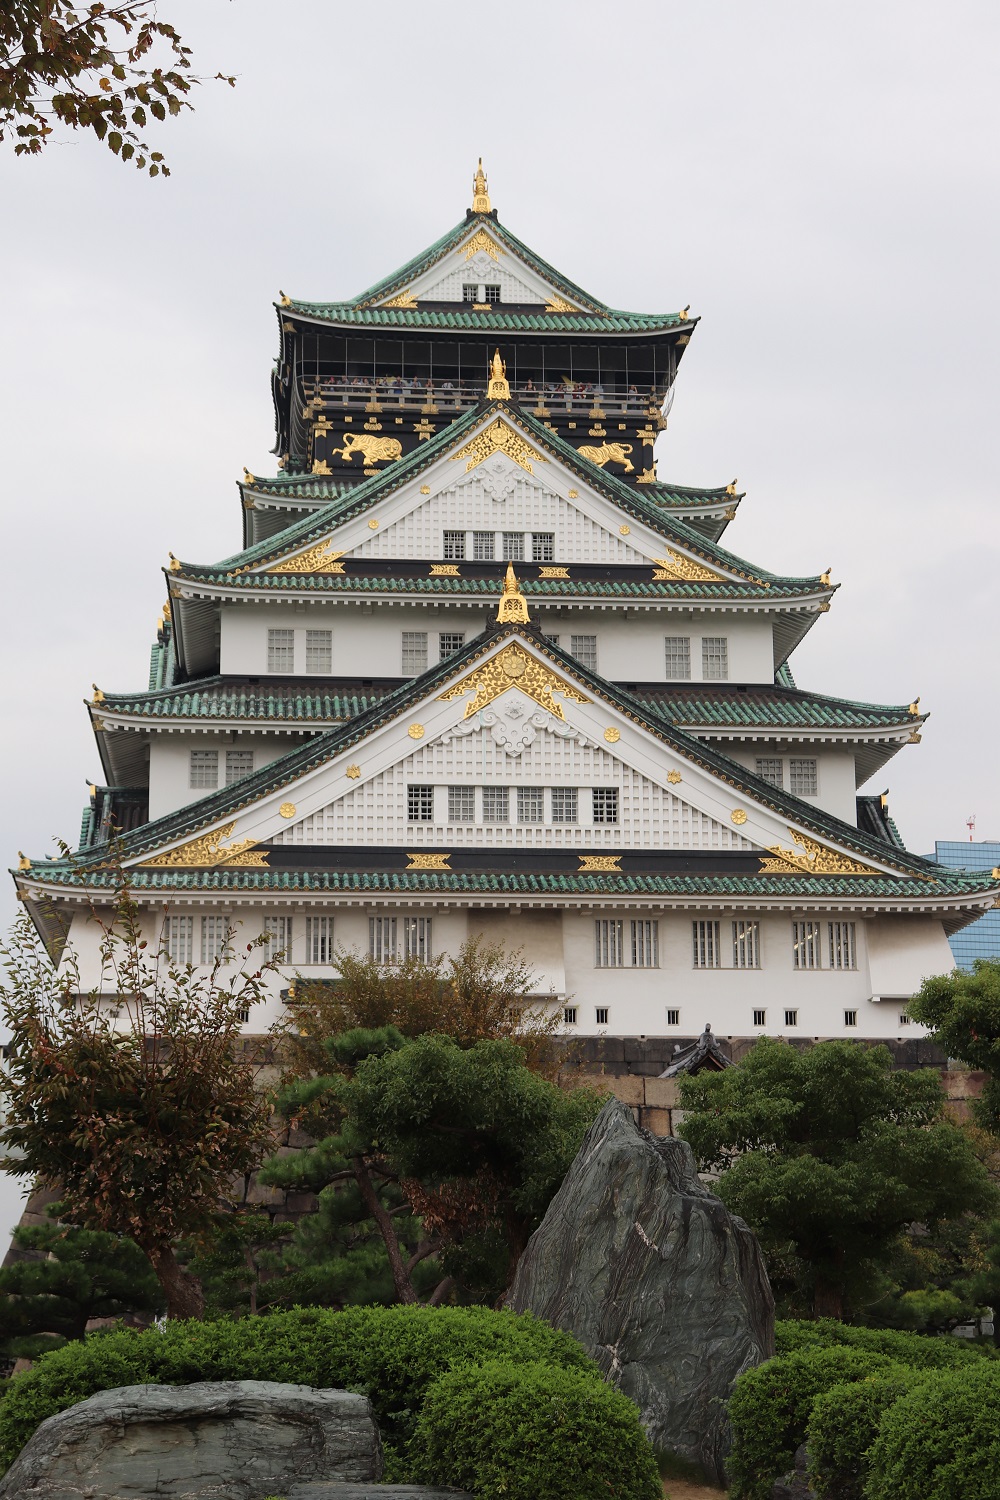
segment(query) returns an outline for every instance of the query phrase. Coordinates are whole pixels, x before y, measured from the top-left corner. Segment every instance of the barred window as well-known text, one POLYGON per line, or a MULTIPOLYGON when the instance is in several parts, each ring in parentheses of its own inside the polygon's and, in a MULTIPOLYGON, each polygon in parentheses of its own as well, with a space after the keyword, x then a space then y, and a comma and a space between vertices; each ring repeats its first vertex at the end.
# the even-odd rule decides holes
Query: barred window
POLYGON ((334 950, 333 945, 334 917, 326 915, 306 917, 306 950, 305 963, 309 965, 328 965, 332 963, 334 950))
POLYGON ((784 763, 782 758, 765 757, 756 759, 755 766, 757 776, 769 784, 779 789, 783 787, 784 777, 783 773, 784 763))
POLYGON ((397 956, 397 918, 393 916, 374 916, 369 918, 369 950, 371 958, 378 964, 395 963, 397 956))
POLYGON ((501 288, 500 284, 484 284, 484 301, 491 304, 498 304, 501 300, 501 288))
POLYGON ((432 949, 432 919, 428 917, 414 917, 408 916, 403 919, 404 950, 406 958, 429 962, 433 956, 432 949))
POLYGON ((831 969, 852 970, 857 969, 856 944, 856 926, 855 922, 832 921, 828 924, 829 946, 829 965, 831 969))
POLYGON ((163 929, 163 945, 170 960, 176 964, 187 964, 193 962, 193 916, 170 916, 165 919, 163 929))
POLYGON ((720 955, 719 922, 710 920, 695 920, 692 924, 693 958, 693 968, 720 968, 720 955))
POLYGON ((558 647, 560 638, 558 634, 544 634, 543 639, 550 644, 558 647))
POLYGON ((449 786, 448 791, 448 819, 450 823, 475 822, 475 788, 470 786, 449 786))
POLYGON ((630 926, 631 946, 631 962, 633 967, 658 967, 658 920, 631 920, 630 926))
POLYGON ((539 787, 517 787, 517 821, 521 824, 541 824, 544 820, 544 812, 543 789, 539 787))
POLYGON ((190 752, 189 773, 189 786, 194 789, 213 789, 218 787, 219 755, 218 750, 194 750, 190 752))
POLYGON ((563 1016, 564 1025, 577 1025, 578 1009, 575 1005, 564 1007, 563 1016))
POLYGON ((483 823, 509 823, 509 791, 508 787, 486 786, 483 790, 483 823))
POLYGON ((267 633, 267 671, 272 672, 294 672, 294 648, 295 634, 294 629, 285 629, 269 629, 267 633))
POLYGON ((332 670, 332 631, 328 629, 311 629, 306 631, 306 673, 329 674, 332 670))
POLYGON ((726 680, 729 675, 728 652, 728 637, 703 637, 702 642, 702 670, 704 680, 726 680))
POLYGON ((578 790, 574 787, 556 787, 551 790, 552 813, 552 822, 559 824, 575 824, 578 820, 578 790))
POLYGON ((690 637, 667 636, 665 640, 665 673, 667 680, 688 680, 691 676, 691 662, 690 637))
POLYGON ((532 533, 532 561, 539 563, 552 562, 554 558, 555 533, 532 533))
POLYGON ((609 788, 595 788, 592 792, 592 815, 594 824, 617 824, 619 820, 619 800, 617 787, 609 788))
POLYGON ((229 926, 227 919, 222 916, 202 916, 201 921, 201 964, 206 965, 214 964, 222 955, 229 926))
POLYGON ((820 923, 815 921, 797 921, 792 923, 793 934, 793 968, 800 970, 814 970, 821 968, 820 937, 820 923))
POLYGON ((597 671, 597 635, 585 634, 571 634, 570 641, 570 653, 584 668, 597 671))
POLYGON ((452 530, 445 530, 443 534, 443 557, 447 560, 464 560, 466 553, 466 537, 464 531, 452 530))
POLYGON ((858 1023, 858 1013, 856 1009, 847 1009, 844 1013, 844 1023, 845 1027, 857 1027, 858 1023))
POLYGON ((402 636, 402 676, 414 676, 426 671, 428 664, 428 635, 426 631, 403 631, 402 636))
POLYGON ((502 532, 502 554, 503 560, 520 561, 524 560, 524 534, 520 532, 502 532))
POLYGON ((760 948, 759 921, 734 920, 732 924, 733 952, 733 968, 738 969, 756 969, 760 967, 760 948))
POLYGON ((225 785, 229 785, 252 773, 254 768, 254 752, 250 750, 235 750, 227 749, 225 756, 225 785))
POLYGON ((595 966, 601 968, 622 967, 624 963, 623 946, 623 921, 619 919, 598 919, 595 923, 595 966))
POLYGON ((462 289, 462 297, 463 303, 475 303, 479 301, 479 284, 463 284, 462 289))
POLYGON ((474 531, 473 536, 473 559, 479 561, 493 561, 495 557, 495 533, 486 531, 474 531))
POLYGON ((434 791, 433 786, 421 785, 408 785, 408 822, 432 822, 434 815, 434 791))
POLYGON ((462 649, 465 639, 465 632, 450 632, 439 632, 439 659, 443 661, 455 654, 462 649))
POLYGON ((786 1009, 784 1012, 784 1024, 786 1028, 795 1027, 798 1025, 798 1009, 786 1009))
POLYGON ((753 1010, 753 1025, 762 1027, 766 1025, 766 1010, 758 1008, 753 1010))
POLYGON ((241 1006, 236 1013, 238 1022, 244 1025, 249 1023, 250 1017, 250 1007, 248 1003, 241 1006))
POLYGON ((905 1026, 911 1024, 911 1019, 906 1011, 900 1011, 898 1018, 899 1026, 905 1026))
POLYGON ((267 960, 277 960, 290 964, 292 956, 292 938, 293 920, 291 916, 277 915, 268 915, 263 918, 263 927, 267 940, 262 951, 267 960))
POLYGON ((667 1008, 666 1013, 666 1025, 669 1027, 675 1027, 680 1025, 680 1012, 679 1008, 667 1008))
POLYGON ((605 1026, 609 1024, 609 1007, 595 1007, 595 1023, 599 1026, 605 1026))
POLYGON ((818 773, 817 760, 813 758, 791 758, 789 764, 789 789, 793 795, 806 796, 814 796, 818 794, 818 773))

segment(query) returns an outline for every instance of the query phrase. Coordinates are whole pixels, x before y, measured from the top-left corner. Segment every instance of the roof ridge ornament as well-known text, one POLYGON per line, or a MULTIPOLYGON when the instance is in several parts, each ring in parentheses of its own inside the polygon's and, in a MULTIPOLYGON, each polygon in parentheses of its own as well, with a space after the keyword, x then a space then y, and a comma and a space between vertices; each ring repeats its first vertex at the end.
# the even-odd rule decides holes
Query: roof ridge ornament
POLYGON ((477 214, 489 214, 491 210, 491 202, 488 192, 487 178, 483 168, 481 155, 478 161, 478 166, 474 177, 472 211, 477 214))
POLYGON ((501 358, 499 350, 497 347, 490 366, 490 373, 487 396, 489 400, 500 400, 509 401, 511 396, 509 383, 506 377, 506 364, 501 358))
POLYGON ((518 580, 514 571, 512 562, 508 562, 508 567, 503 583, 503 589, 497 612, 497 621, 504 624, 515 623, 530 623, 527 601, 520 590, 518 580))

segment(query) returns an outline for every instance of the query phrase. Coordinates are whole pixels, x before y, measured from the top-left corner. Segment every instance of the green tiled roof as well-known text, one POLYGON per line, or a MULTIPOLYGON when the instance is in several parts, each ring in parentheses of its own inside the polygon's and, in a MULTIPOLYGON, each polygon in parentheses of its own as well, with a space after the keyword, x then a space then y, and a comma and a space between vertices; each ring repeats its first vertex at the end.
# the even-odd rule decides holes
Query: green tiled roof
POLYGON ((908 705, 878 705, 779 688, 748 686, 745 690, 735 691, 728 687, 715 691, 703 684, 684 689, 666 690, 651 688, 634 694, 645 707, 671 721, 690 726, 804 728, 817 727, 839 729, 897 728, 922 723, 927 715, 910 715, 908 705))
POLYGON ((334 683, 327 689, 305 690, 291 681, 273 685, 265 681, 256 686, 216 677, 197 683, 185 684, 160 692, 115 695, 107 694, 99 710, 105 715, 127 715, 168 719, 272 721, 276 724, 306 722, 326 724, 344 721, 368 710, 397 688, 395 684, 363 694, 337 691, 334 683))
POLYGON ((240 481, 240 489, 245 497, 258 494, 293 499, 299 498, 337 500, 354 490, 363 481, 360 474, 354 479, 329 476, 315 476, 308 472, 299 474, 281 473, 269 477, 253 476, 253 482, 240 481))

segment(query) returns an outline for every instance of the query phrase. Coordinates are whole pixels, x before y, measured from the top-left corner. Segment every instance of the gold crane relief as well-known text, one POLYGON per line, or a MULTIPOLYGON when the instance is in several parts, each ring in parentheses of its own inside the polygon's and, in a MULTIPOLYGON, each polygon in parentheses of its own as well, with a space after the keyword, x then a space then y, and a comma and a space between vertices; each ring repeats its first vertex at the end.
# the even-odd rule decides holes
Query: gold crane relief
POLYGON ((338 454, 344 458, 345 462, 351 462, 356 452, 362 455, 364 464, 368 465, 379 462, 391 462, 400 459, 402 455, 402 445, 398 439, 381 437, 368 433, 347 433, 345 437, 343 448, 331 448, 331 455, 338 454))
POLYGON ((798 848, 794 849, 784 849, 779 845, 769 847, 768 852, 773 858, 761 858, 759 874, 787 874, 804 872, 811 874, 834 875, 866 875, 878 873, 874 868, 829 848, 803 834, 788 828, 789 836, 798 848))
POLYGON ((173 849, 141 862, 140 868, 240 866, 267 866, 268 851, 256 849, 254 838, 247 838, 225 846, 224 841, 232 836, 235 825, 235 819, 227 824, 173 849))
POLYGON ((487 662, 475 669, 440 696, 442 701, 450 701, 470 693, 475 695, 466 706, 463 717, 467 719, 513 687, 518 689, 560 720, 565 721, 564 708, 552 696, 557 693, 568 701, 587 703, 589 699, 548 667, 523 651, 517 644, 511 643, 487 662))
POLYGON ((600 446, 580 446, 577 451, 582 456, 603 469, 609 462, 623 465, 625 474, 634 472, 634 465, 627 456, 633 452, 633 444, 603 442, 600 446))

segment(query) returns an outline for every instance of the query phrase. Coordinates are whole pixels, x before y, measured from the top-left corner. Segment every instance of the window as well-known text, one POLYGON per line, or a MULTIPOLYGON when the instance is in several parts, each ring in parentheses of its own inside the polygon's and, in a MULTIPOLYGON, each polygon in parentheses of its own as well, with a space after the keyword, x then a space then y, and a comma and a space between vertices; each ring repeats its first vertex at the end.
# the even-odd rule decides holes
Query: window
POLYGON ((654 920, 632 920, 630 924, 631 948, 631 961, 633 967, 658 967, 658 922, 654 920))
POLYGON ((397 955, 397 917, 369 917, 369 947, 370 955, 375 962, 381 964, 395 963, 397 955))
POLYGON ((757 921, 734 920, 732 924, 733 952, 733 968, 738 969, 756 969, 760 967, 760 950, 759 925, 757 921))
POLYGON ((481 531, 474 531, 473 536, 473 559, 480 561, 493 561, 495 557, 495 536, 493 532, 481 531))
POLYGON ((432 822, 434 814, 434 791, 433 786, 418 785, 409 785, 408 790, 408 822, 432 822))
POLYGON ((575 824, 578 820, 578 792, 576 787, 563 788, 557 787, 551 791, 552 815, 552 823, 567 824, 575 824))
POLYGON ((695 920, 692 924, 693 954, 693 968, 720 968, 719 921, 695 920))
POLYGON ((595 1007, 595 1021, 598 1026, 605 1026, 609 1024, 609 1008, 605 1007, 595 1007))
POLYGON ((844 1023, 845 1027, 857 1027, 858 1023, 858 1013, 856 1009, 846 1009, 844 1012, 844 1023))
POLYGON ((911 1024, 911 1019, 906 1011, 901 1011, 899 1014, 898 1020, 900 1026, 906 1026, 911 1024))
POLYGON ((332 670, 332 631, 328 629, 306 630, 306 673, 329 674, 332 670))
POLYGON ((451 786, 448 789, 448 823, 475 822, 475 787, 451 786))
POLYGON ((848 969, 852 970, 857 968, 856 948, 856 926, 854 922, 830 922, 828 926, 829 942, 829 965, 831 969, 848 969))
POLYGON ((619 819, 618 787, 610 788, 594 788, 592 794, 593 824, 617 824, 619 819))
POLYGON ((591 670, 597 670, 597 640, 596 635, 571 634, 570 641, 570 654, 583 666, 591 670))
POLYGON ((199 789, 218 788, 219 755, 217 750, 194 750, 190 752, 189 782, 190 788, 199 789))
POLYGON ((462 297, 463 303, 475 303, 479 301, 479 284, 463 284, 462 291, 462 297))
POLYGON ((428 917, 404 917, 403 922, 404 948, 406 958, 429 962, 432 957, 432 919, 428 917))
POLYGON ((691 675, 691 663, 690 638, 667 636, 665 640, 665 673, 667 680, 689 680, 691 675))
POLYGON ((201 921, 201 964, 206 965, 213 964, 222 956, 229 924, 224 916, 202 916, 201 921))
POLYGON ((503 560, 522 561, 524 557, 524 535, 519 532, 503 532, 502 537, 502 554, 503 560))
POLYGON ((186 964, 193 961, 193 916, 172 916, 165 919, 163 930, 163 944, 170 960, 176 964, 186 964))
POLYGON ((815 970, 821 968, 820 955, 820 923, 813 921, 793 922, 793 965, 795 969, 806 970, 815 970))
POLYGON ((306 950, 305 963, 311 965, 327 965, 332 963, 333 953, 333 938, 334 918, 330 916, 311 916, 306 918, 306 950))
POLYGON ((446 530, 443 534, 443 557, 448 560, 464 560, 466 555, 466 539, 464 531, 446 530))
POLYGON ((460 651, 464 644, 465 637, 464 632, 440 632, 439 637, 439 660, 444 660, 460 651))
POLYGON ((766 1009, 753 1009, 753 1025, 762 1027, 766 1025, 766 1009))
POLYGON ((818 794, 818 777, 817 762, 815 758, 798 759, 792 758, 789 763, 789 782, 790 790, 793 795, 806 796, 814 796, 818 794))
POLYGON ((292 918, 288 916, 273 915, 264 917, 263 928, 268 940, 262 951, 267 960, 277 959, 286 963, 291 963, 292 937, 292 918))
POLYGON ((229 785, 252 773, 254 768, 254 754, 252 750, 235 750, 227 749, 225 756, 225 785, 229 785))
POLYGON ((544 796, 542 788, 530 787, 517 787, 517 821, 521 824, 541 824, 544 820, 544 796))
POLYGON ((509 823, 509 791, 508 787, 486 786, 483 790, 483 823, 509 823))
POLYGON ((543 634, 543 639, 548 643, 558 647, 560 638, 558 634, 543 634))
POLYGON ((426 671, 428 663, 428 636, 426 631, 403 631, 402 636, 402 675, 407 676, 414 676, 426 671))
POLYGON ((795 1027, 798 1025, 798 1013, 797 1009, 786 1009, 784 1012, 784 1024, 786 1028, 795 1027))
POLYGON ((602 968, 623 967, 623 922, 619 919, 598 919, 595 923, 595 966, 602 968))
POLYGON ((757 776, 769 784, 779 789, 783 788, 783 769, 784 763, 781 758, 756 758, 755 767, 757 776))
POLYGON ((239 1023, 244 1025, 249 1023, 250 1017, 250 1008, 248 1003, 237 1010, 237 1019, 239 1023))
POLYGON ((563 1016, 564 1024, 569 1025, 577 1025, 578 1010, 576 1006, 564 1006, 563 1016))
POLYGON ((677 1008, 668 1008, 666 1011, 666 1025, 669 1027, 675 1027, 680 1025, 680 1010, 677 1008))
POLYGON ((486 303, 495 304, 501 302, 501 288, 499 284, 484 284, 484 299, 486 303))
POLYGON ((704 680, 726 680, 729 676, 728 653, 728 639, 724 637, 703 637, 702 642, 702 672, 704 680))
POLYGON ((555 538, 554 533, 532 533, 532 561, 538 563, 552 562, 554 558, 554 552, 555 538))
POLYGON ((267 671, 272 672, 294 672, 294 641, 295 633, 293 629, 269 629, 267 633, 267 671))

